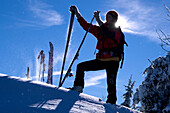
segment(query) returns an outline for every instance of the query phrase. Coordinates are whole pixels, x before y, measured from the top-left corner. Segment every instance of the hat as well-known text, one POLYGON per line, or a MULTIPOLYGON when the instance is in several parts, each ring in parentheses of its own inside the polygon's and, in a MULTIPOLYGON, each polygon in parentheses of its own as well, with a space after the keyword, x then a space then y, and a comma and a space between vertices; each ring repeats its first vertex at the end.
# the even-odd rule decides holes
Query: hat
POLYGON ((118 17, 118 13, 116 11, 112 10, 110 12, 109 10, 106 14, 106 15, 109 14, 114 18, 116 18, 117 21, 118 17))

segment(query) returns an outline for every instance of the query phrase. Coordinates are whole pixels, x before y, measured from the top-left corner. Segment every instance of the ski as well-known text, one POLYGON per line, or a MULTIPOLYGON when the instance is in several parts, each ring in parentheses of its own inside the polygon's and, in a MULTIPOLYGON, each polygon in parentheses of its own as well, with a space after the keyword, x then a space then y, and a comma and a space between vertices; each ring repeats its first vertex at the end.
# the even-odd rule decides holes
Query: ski
POLYGON ((62 68, 60 77, 59 86, 59 88, 62 80, 62 79, 64 67, 67 53, 68 48, 71 35, 72 27, 73 26, 74 16, 75 14, 72 10, 71 14, 69 27, 68 32, 67 40, 66 45, 65 52, 63 60, 62 68))
POLYGON ((40 80, 44 82, 44 78, 45 66, 46 66, 43 62, 43 67, 42 76, 42 80, 40 80))
POLYGON ((40 58, 40 62, 39 75, 39 79, 40 81, 41 69, 41 65, 43 65, 42 78, 42 80, 44 80, 44 76, 45 66, 44 62, 45 58, 45 54, 43 53, 44 51, 42 49, 37 58, 39 60, 40 58))
POLYGON ((27 71, 26 76, 28 80, 29 78, 29 67, 27 67, 27 71))
POLYGON ((53 45, 50 41, 49 43, 50 47, 49 56, 48 71, 48 75, 47 82, 48 84, 52 84, 53 70, 53 45))
POLYGON ((89 31, 91 26, 94 19, 94 15, 91 21, 87 31, 86 32, 80 45, 71 63, 62 81, 59 85, 59 87, 61 87, 65 80, 68 76, 72 76, 71 69, 73 64, 76 59, 78 59, 79 53, 80 50, 82 46, 89 31))

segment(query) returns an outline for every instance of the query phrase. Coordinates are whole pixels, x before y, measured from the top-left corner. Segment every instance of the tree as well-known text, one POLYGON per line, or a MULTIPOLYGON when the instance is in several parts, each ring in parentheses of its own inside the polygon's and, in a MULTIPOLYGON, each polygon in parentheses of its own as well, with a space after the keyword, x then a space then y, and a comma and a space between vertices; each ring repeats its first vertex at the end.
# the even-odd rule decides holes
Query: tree
POLYGON ((126 92, 127 93, 123 94, 124 99, 125 99, 123 103, 120 105, 123 105, 129 107, 130 107, 130 99, 132 96, 133 92, 133 88, 135 81, 132 83, 132 74, 130 78, 127 86, 125 86, 126 90, 126 92))
POLYGON ((145 69, 144 74, 146 73, 147 75, 142 83, 142 85, 140 85, 138 89, 140 89, 136 92, 138 95, 136 99, 133 99, 137 101, 135 104, 138 104, 139 101, 141 105, 140 110, 140 111, 145 112, 155 112, 159 113, 163 112, 163 111, 168 105, 170 97, 170 90, 169 92, 170 86, 170 52, 165 56, 167 57, 160 57, 154 60, 149 67, 145 69))
POLYGON ((139 100, 140 102, 139 97, 139 89, 137 87, 136 91, 133 96, 133 100, 132 109, 136 109, 135 110, 139 108, 138 106, 139 100))

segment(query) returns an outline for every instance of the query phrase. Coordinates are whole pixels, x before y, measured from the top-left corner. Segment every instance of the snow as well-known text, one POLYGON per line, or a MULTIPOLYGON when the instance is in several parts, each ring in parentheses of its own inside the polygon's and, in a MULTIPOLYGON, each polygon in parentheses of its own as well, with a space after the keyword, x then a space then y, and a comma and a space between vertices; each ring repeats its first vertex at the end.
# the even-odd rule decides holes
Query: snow
POLYGON ((86 94, 80 93, 63 88, 59 88, 55 86, 40 82, 22 78, 9 76, 4 74, 0 74, 0 113, 49 113, 47 112, 53 113, 51 112, 60 113, 112 113, 139 113, 139 112, 126 107, 121 105, 117 105, 107 104, 100 99, 86 94))

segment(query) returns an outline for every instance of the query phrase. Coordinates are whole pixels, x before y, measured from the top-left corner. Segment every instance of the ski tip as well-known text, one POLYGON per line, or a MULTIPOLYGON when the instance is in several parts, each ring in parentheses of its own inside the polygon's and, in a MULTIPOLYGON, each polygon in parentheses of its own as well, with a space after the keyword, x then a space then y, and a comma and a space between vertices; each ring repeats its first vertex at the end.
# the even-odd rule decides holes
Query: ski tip
POLYGON ((101 97, 100 99, 99 97, 99 101, 102 101, 101 97))

